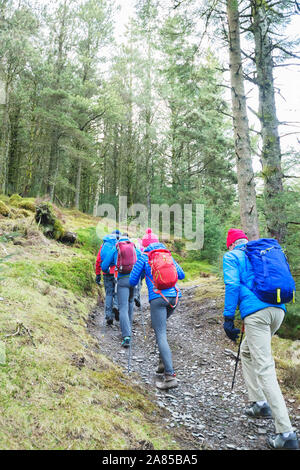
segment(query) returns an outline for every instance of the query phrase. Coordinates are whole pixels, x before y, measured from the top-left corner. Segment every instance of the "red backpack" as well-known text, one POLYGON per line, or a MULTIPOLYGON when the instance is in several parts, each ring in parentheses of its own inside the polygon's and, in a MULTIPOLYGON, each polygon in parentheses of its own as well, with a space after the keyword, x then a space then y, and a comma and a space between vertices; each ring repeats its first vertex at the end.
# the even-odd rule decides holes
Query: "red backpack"
POLYGON ((128 274, 132 271, 133 267, 137 260, 136 251, 134 243, 129 240, 125 240, 117 243, 116 246, 118 252, 117 263, 116 267, 118 272, 124 274, 128 274))
POLYGON ((151 273, 153 278, 153 283, 159 294, 167 301, 166 297, 159 291, 175 287, 177 294, 176 303, 174 307, 168 302, 174 309, 177 305, 178 297, 178 290, 176 286, 178 279, 178 275, 177 270, 174 264, 171 252, 166 249, 156 249, 158 250, 153 250, 147 253, 151 269, 151 273))
POLYGON ((178 280, 178 276, 177 271, 172 258, 171 252, 165 249, 160 249, 156 250, 152 250, 148 256, 155 289, 162 290, 170 288, 175 287, 178 280))

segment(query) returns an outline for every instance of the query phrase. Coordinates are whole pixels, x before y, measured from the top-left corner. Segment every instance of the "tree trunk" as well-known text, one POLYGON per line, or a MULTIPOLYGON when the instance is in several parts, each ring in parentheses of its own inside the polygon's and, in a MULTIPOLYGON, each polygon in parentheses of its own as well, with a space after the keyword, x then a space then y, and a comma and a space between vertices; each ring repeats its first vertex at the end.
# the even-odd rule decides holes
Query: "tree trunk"
POLYGON ((266 10, 264 4, 261 0, 252 0, 252 32, 254 36, 255 46, 255 57, 257 76, 256 78, 259 90, 259 117, 261 126, 262 144, 261 160, 264 183, 265 214, 269 236, 276 238, 279 242, 283 242, 285 238, 287 229, 283 193, 283 175, 281 165, 281 154, 280 141, 278 133, 278 122, 276 112, 273 72, 272 45, 268 32, 269 24, 266 10))
MULTIPOLYGON (((59 25, 59 32, 57 38, 57 56, 55 66, 55 73, 53 87, 54 90, 58 90, 61 85, 61 76, 63 71, 65 59, 64 46, 65 46, 67 26, 66 21, 68 10, 67 0, 65 0, 62 7, 62 14, 59 25)), ((53 202, 54 197, 57 173, 58 165, 59 137, 60 139, 60 129, 58 125, 54 125, 52 133, 48 171, 47 192, 50 196, 50 200, 53 202)), ((60 98, 54 98, 53 102, 53 106, 58 106, 60 102, 60 98)))
POLYGON ((98 176, 96 191, 94 199, 93 214, 94 217, 98 216, 97 215, 97 211, 99 203, 99 199, 101 191, 102 173, 101 169, 98 176))
POLYGON ((78 165, 76 181, 76 185, 75 200, 75 208, 79 210, 80 198, 81 177, 82 171, 82 162, 83 161, 79 160, 78 165))
POLYGON ((52 133, 50 155, 48 172, 47 187, 47 193, 50 197, 51 203, 52 201, 53 203, 56 180, 56 176, 58 161, 58 154, 59 138, 59 134, 57 129, 54 129, 52 133))
POLYGON ((9 106, 9 85, 6 81, 5 88, 5 102, 3 106, 3 113, 2 128, 0 146, 0 190, 3 194, 6 193, 7 185, 8 160, 10 145, 10 129, 9 106))
POLYGON ((7 190, 8 194, 18 193, 18 187, 19 165, 19 152, 18 145, 20 112, 20 104, 15 104, 14 108, 10 118, 11 122, 11 143, 9 151, 8 163, 7 182, 7 190))
POLYGON ((152 71, 152 47, 151 43, 152 39, 151 35, 150 18, 150 1, 148 0, 147 5, 147 14, 149 18, 148 20, 149 24, 146 39, 147 37, 147 60, 146 83, 146 102, 145 125, 145 156, 146 184, 146 195, 147 207, 150 214, 151 207, 151 177, 150 173, 151 157, 151 137, 150 133, 151 127, 152 109, 151 111, 152 93, 152 77, 151 79, 152 71))
POLYGON ((229 35, 229 53, 233 120, 235 147, 237 171, 240 209, 240 215, 242 227, 250 240, 259 238, 259 232, 256 202, 256 194, 253 167, 252 166, 251 151, 249 135, 249 127, 247 113, 241 55, 239 16, 237 0, 227 0, 227 11, 229 35))

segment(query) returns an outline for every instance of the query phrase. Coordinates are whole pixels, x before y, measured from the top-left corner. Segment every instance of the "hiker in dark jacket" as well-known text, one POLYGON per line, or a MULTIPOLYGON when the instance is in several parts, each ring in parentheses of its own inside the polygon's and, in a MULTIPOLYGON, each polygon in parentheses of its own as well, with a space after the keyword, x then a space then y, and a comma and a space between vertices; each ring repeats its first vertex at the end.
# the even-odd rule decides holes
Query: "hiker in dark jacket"
MULTIPOLYGON (((132 286, 136 286, 141 277, 145 276, 150 305, 151 318, 152 326, 155 332, 157 342, 160 355, 160 362, 157 373, 165 373, 163 382, 156 382, 156 386, 161 389, 177 388, 178 384, 173 366, 172 353, 167 340, 167 320, 174 311, 176 307, 172 308, 176 305, 178 300, 182 295, 179 289, 174 287, 162 290, 159 294, 154 287, 152 274, 148 259, 148 255, 151 251, 161 249, 166 249, 165 245, 159 242, 157 238, 152 235, 149 244, 143 240, 145 249, 135 265, 130 275, 129 281, 132 286)), ((174 259, 173 260, 178 275, 178 279, 184 279, 185 275, 184 272, 174 259)))
MULTIPOLYGON (((132 326, 134 310, 134 288, 129 283, 129 279, 130 273, 124 274, 118 271, 117 278, 117 290, 119 310, 120 327, 121 329, 123 339, 121 345, 126 348, 130 346, 132 326)), ((107 270, 111 266, 115 266, 117 270, 118 252, 116 244, 110 254, 102 265, 102 268, 107 270)), ((119 242, 130 241, 126 233, 125 235, 120 236, 119 242)), ((135 246, 136 256, 137 260, 141 254, 141 251, 135 246)))
POLYGON ((119 318, 118 301, 116 292, 115 267, 113 266, 106 270, 103 270, 102 263, 106 260, 116 243, 120 233, 119 230, 114 230, 111 234, 103 238, 103 242, 98 253, 95 269, 96 273, 96 283, 100 286, 101 278, 101 273, 103 274, 103 278, 105 293, 105 318, 108 325, 113 325, 114 316, 117 322, 119 318))
POLYGON ((253 268, 248 257, 245 252, 245 248, 248 238, 242 230, 230 229, 227 238, 227 247, 229 251, 223 257, 223 270, 225 286, 224 329, 230 340, 236 341, 240 331, 234 325, 234 316, 238 306, 244 323, 246 336, 241 345, 241 359, 243 374, 248 391, 248 395, 251 405, 244 412, 249 416, 255 418, 275 418, 275 424, 276 436, 268 438, 268 444, 273 448, 279 449, 284 448, 295 449, 299 448, 298 439, 292 428, 286 405, 277 380, 274 361, 271 349, 271 339, 282 323, 286 309, 284 304, 271 304, 261 301, 252 291, 254 276, 253 268))

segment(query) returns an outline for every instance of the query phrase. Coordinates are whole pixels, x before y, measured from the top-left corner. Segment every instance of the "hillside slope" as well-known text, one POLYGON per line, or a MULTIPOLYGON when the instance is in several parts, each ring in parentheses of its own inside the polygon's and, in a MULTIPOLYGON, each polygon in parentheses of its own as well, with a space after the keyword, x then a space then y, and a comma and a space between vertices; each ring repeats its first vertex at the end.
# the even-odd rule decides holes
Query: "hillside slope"
MULTIPOLYGON (((144 388, 131 382, 118 366, 104 356, 97 340, 89 334, 86 327, 89 313, 95 305, 97 296, 94 280, 94 256, 89 249, 89 244, 100 242, 93 235, 97 220, 76 212, 64 211, 61 218, 66 228, 78 230, 78 243, 71 247, 45 238, 34 222, 33 211, 23 214, 13 211, 10 216, 2 215, 0 220, 1 256, 12 255, 2 263, 0 287, 0 350, 1 354, 0 377, 0 449, 136 449, 141 448, 172 449, 185 448, 185 442, 173 432, 168 431, 160 418, 161 411, 153 404, 144 388)), ((6 207, 13 208, 6 200, 6 207)))

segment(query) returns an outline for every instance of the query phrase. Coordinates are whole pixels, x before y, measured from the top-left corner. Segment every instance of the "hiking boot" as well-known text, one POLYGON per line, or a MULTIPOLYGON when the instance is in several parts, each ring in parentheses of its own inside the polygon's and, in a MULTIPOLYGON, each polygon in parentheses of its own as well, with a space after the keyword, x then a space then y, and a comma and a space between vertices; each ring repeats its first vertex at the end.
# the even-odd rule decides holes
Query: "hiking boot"
POLYGON ((119 321, 119 311, 116 307, 112 307, 114 308, 112 309, 115 316, 115 319, 118 323, 119 321))
POLYGON ((271 419, 272 417, 271 409, 267 403, 262 404, 264 405, 260 405, 256 402, 254 402, 245 410, 245 414, 249 416, 250 417, 262 419, 271 419))
POLYGON ((124 338, 121 344, 122 347, 127 348, 130 346, 130 337, 124 337, 124 338))
POLYGON ((163 364, 162 360, 160 360, 156 371, 157 374, 163 374, 165 370, 164 364, 163 364))
POLYGON ((172 375, 165 375, 165 377, 163 381, 161 382, 156 382, 156 387, 162 390, 166 390, 172 388, 174 388, 178 386, 178 382, 176 378, 176 374, 175 373, 172 375))
POLYGON ((109 326, 113 325, 113 319, 107 319, 106 324, 109 326))
POLYGON ((292 432, 288 433, 283 433, 270 437, 268 437, 267 442, 269 446, 273 449, 288 450, 299 450, 299 442, 298 440, 295 432, 292 432))

